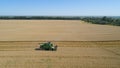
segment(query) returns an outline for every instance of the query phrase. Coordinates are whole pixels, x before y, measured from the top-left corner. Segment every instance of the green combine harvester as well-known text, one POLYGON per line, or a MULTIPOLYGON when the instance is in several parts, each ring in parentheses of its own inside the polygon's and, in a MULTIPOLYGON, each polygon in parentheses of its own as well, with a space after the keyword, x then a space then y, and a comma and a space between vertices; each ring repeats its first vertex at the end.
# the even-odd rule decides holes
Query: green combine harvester
POLYGON ((57 45, 54 45, 50 42, 46 42, 48 43, 38 44, 40 45, 39 48, 34 49, 37 50, 43 50, 52 51, 56 51, 57 49, 57 45))

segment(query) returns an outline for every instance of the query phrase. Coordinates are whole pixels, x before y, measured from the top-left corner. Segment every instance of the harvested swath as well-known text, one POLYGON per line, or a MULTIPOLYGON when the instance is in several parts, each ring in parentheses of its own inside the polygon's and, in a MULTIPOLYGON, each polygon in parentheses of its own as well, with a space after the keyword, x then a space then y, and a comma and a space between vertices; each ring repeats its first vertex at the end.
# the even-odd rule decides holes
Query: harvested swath
POLYGON ((78 67, 87 68, 85 67, 90 68, 107 68, 105 67, 113 68, 111 67, 119 68, 120 58, 119 56, 120 52, 120 41, 108 41, 104 42, 52 42, 59 45, 58 50, 54 52, 55 51, 37 51, 33 49, 36 48, 38 42, 0 42, 0 63, 2 68, 36 68, 42 67, 43 68, 62 68, 60 67, 69 68, 75 68, 73 67, 80 68, 78 67))

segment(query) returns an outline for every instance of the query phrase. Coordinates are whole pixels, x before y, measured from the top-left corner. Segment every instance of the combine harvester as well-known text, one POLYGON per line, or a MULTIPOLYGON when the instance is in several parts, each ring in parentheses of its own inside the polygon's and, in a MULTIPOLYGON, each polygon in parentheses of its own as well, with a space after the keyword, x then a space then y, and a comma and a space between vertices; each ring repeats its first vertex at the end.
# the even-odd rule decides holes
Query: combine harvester
POLYGON ((51 42, 47 42, 47 43, 38 44, 40 45, 39 48, 34 49, 36 50, 43 50, 52 51, 56 51, 57 49, 57 45, 53 45, 51 42))

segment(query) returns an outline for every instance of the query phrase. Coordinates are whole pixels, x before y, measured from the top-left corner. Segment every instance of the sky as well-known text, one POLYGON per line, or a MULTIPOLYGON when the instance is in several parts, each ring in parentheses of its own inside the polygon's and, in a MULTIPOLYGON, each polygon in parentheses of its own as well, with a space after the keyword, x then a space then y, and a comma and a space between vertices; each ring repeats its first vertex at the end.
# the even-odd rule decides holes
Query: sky
POLYGON ((0 0, 0 15, 3 16, 7 16, 5 15, 10 16, 10 15, 13 16, 120 16, 120 0, 0 0))

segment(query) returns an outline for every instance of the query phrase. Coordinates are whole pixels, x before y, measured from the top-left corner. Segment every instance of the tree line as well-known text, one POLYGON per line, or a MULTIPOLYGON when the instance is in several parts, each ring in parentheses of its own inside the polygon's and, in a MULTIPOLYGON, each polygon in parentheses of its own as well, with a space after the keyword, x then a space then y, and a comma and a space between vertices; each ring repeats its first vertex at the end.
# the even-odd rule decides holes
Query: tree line
POLYGON ((107 25, 111 25, 120 26, 120 18, 109 17, 103 16, 105 17, 88 17, 82 18, 82 20, 89 23, 96 24, 107 25))
POLYGON ((0 16, 0 19, 9 20, 14 19, 18 20, 17 19, 27 20, 25 19, 34 20, 80 20, 80 17, 74 17, 64 16, 66 17, 62 16, 0 16))
POLYGON ((3 20, 9 20, 13 19, 18 20, 81 20, 89 23, 96 24, 107 25, 111 25, 120 26, 120 17, 117 18, 104 16, 102 17, 97 17, 91 16, 93 17, 87 16, 0 16, 0 19, 3 20))

